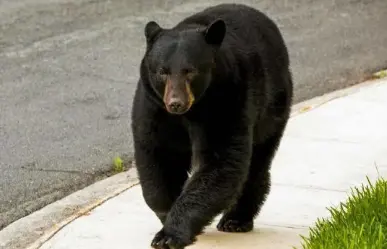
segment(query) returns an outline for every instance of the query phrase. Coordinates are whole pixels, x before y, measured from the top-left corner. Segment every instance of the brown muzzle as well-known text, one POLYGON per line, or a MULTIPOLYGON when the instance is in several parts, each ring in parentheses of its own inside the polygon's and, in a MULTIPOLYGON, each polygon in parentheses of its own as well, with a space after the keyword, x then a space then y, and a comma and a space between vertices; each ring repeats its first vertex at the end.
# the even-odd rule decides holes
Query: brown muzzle
POLYGON ((194 101, 194 96, 191 90, 190 84, 185 80, 173 79, 169 76, 166 81, 163 100, 166 108, 169 113, 174 114, 183 114, 187 112, 191 107, 194 101))

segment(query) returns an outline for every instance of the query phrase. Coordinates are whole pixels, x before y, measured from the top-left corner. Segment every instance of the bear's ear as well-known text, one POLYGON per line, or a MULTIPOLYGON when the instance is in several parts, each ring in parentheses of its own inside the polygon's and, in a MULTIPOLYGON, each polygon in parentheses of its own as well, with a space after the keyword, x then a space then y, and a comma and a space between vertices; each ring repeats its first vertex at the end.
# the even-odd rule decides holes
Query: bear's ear
POLYGON ((144 29, 144 33, 147 41, 149 43, 151 43, 156 35, 161 31, 162 31, 162 28, 154 21, 149 21, 146 25, 144 29))
POLYGON ((212 45, 219 46, 220 46, 225 36, 226 32, 226 25, 224 21, 220 19, 217 19, 207 26, 206 30, 204 32, 205 39, 207 43, 212 45))

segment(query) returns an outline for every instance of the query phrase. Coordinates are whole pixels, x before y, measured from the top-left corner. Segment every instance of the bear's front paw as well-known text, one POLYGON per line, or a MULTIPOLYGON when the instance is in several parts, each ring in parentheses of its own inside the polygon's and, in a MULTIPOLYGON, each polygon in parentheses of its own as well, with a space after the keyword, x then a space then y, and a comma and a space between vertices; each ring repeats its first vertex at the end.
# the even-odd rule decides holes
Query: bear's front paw
POLYGON ((195 241, 192 239, 185 239, 178 235, 170 232, 165 232, 165 230, 163 229, 157 233, 152 241, 151 246, 156 249, 183 249, 187 246, 193 243, 195 241))

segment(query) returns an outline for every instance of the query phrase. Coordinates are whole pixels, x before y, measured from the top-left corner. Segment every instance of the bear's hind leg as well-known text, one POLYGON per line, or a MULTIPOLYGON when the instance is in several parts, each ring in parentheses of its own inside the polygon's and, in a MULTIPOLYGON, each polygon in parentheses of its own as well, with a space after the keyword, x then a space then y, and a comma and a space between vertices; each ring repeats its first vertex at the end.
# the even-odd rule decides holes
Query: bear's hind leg
POLYGON ((252 230, 254 226, 253 224, 255 216, 258 214, 262 206, 263 205, 270 190, 270 166, 282 136, 282 131, 269 138, 261 144, 257 144, 253 146, 253 152, 250 166, 248 179, 245 184, 241 195, 235 205, 225 212, 222 217, 217 226, 217 230, 224 232, 248 232, 252 230))

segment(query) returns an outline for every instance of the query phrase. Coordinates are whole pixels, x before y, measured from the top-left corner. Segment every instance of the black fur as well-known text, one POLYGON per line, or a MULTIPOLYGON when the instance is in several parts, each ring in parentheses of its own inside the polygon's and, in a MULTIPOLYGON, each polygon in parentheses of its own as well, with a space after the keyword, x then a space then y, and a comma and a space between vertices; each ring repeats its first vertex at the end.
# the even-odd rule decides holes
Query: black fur
POLYGON ((222 232, 246 232, 253 229, 253 220, 260 210, 270 189, 270 166, 288 121, 293 91, 292 78, 289 66, 288 52, 277 26, 265 15, 257 10, 241 4, 223 4, 206 9, 187 18, 171 29, 165 29, 151 21, 144 30, 147 41, 147 49, 141 64, 140 77, 134 99, 132 114, 132 129, 134 141, 136 164, 145 201, 159 218, 163 225, 162 229, 155 237, 152 243, 153 248, 182 248, 193 243, 196 238, 218 213, 225 212, 217 227, 222 232), (162 97, 164 84, 158 76, 160 67, 164 67, 172 75, 193 67, 199 72, 191 85, 196 100, 189 111, 181 115, 172 115, 165 110, 162 97), (194 174, 188 180, 188 174, 191 170, 194 174))

